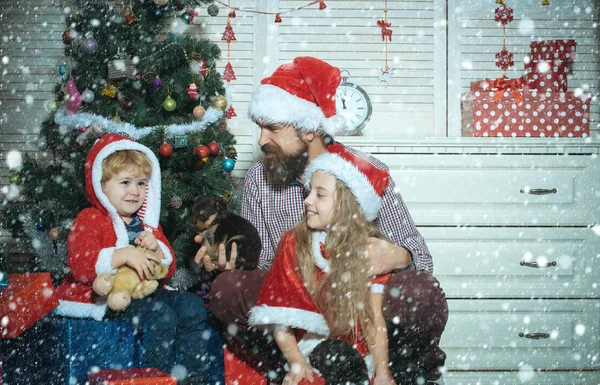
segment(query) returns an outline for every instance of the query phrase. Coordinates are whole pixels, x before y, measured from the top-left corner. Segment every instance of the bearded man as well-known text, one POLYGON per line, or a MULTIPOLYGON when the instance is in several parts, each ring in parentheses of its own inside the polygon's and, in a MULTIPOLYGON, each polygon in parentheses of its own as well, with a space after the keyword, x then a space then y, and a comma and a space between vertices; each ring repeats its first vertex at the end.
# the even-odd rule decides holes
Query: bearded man
MULTIPOLYGON (((305 192, 301 178, 307 165, 315 158, 326 151, 334 136, 344 134, 346 120, 335 112, 335 94, 341 78, 339 69, 313 57, 298 57, 291 63, 282 65, 269 77, 263 80, 252 96, 249 106, 249 116, 260 128, 261 134, 258 142, 265 156, 250 167, 245 177, 241 215, 254 224, 261 236, 262 250, 257 271, 237 271, 229 262, 214 266, 201 248, 195 260, 209 270, 217 269, 224 270, 213 283, 210 296, 210 304, 229 349, 256 368, 266 374, 272 382, 279 383, 285 375, 285 360, 271 337, 271 330, 248 328, 248 312, 255 304, 263 281, 272 263, 281 235, 296 225, 305 214, 304 205, 305 192)), ((372 275, 393 273, 385 287, 383 308, 390 339, 397 339, 389 345, 402 349, 402 359, 390 363, 390 369, 398 385, 434 383, 444 383, 440 373, 446 357, 438 344, 447 320, 448 310, 445 295, 438 282, 431 274, 433 270, 432 259, 425 242, 415 225, 393 181, 390 182, 383 195, 381 209, 375 223, 390 242, 374 238, 370 239, 369 259, 372 275)), ((366 160, 379 169, 388 170, 387 166, 375 158, 349 148, 350 152, 366 160)))

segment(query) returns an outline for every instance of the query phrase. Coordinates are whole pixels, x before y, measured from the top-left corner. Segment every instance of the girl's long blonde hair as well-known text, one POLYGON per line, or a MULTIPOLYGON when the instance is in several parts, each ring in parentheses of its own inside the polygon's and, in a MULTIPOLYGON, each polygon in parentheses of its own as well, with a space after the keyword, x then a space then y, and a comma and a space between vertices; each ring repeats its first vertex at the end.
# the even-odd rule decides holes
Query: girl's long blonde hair
POLYGON ((357 325, 361 328, 364 335, 370 339, 375 331, 373 322, 374 316, 370 304, 370 277, 368 273, 367 252, 367 237, 382 237, 375 225, 366 219, 358 202, 345 184, 337 180, 334 195, 334 211, 332 225, 325 242, 325 249, 331 264, 331 271, 318 283, 316 279, 316 268, 312 248, 312 230, 307 226, 306 217, 294 228, 294 236, 296 243, 296 255, 299 272, 311 297, 324 316, 331 331, 331 337, 348 336, 356 337, 357 325))

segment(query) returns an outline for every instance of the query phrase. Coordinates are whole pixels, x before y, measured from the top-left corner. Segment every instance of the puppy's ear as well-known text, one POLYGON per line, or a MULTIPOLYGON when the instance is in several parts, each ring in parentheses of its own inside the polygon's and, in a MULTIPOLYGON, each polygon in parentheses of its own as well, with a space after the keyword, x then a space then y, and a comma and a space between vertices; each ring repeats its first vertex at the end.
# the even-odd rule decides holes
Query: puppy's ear
POLYGON ((227 210, 227 206, 228 202, 225 199, 221 198, 217 198, 215 204, 216 208, 219 210, 227 210))

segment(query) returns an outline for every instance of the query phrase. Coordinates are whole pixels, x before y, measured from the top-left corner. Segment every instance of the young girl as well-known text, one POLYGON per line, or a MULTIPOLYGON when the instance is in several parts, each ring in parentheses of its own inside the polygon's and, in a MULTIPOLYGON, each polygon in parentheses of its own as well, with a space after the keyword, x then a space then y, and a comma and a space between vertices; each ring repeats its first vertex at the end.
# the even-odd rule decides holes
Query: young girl
POLYGON ((361 384, 391 385, 395 383, 388 367, 388 338, 382 311, 383 284, 388 280, 390 274, 373 279, 369 273, 367 241, 369 237, 381 237, 372 221, 376 218, 381 204, 381 196, 389 181, 389 174, 350 153, 340 144, 328 146, 328 152, 314 159, 307 168, 304 178, 309 194, 305 201, 306 215, 302 222, 282 237, 272 266, 261 290, 256 306, 250 311, 250 325, 269 325, 273 327, 275 340, 290 366, 283 385, 297 385, 304 379, 313 382, 313 370, 318 371, 328 384, 361 384))

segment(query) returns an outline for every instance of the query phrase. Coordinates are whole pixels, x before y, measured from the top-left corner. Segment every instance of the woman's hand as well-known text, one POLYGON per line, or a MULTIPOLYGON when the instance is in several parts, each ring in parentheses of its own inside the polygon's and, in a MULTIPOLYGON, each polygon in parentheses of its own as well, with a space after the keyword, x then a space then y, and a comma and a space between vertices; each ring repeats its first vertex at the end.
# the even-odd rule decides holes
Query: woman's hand
POLYGON ((299 362, 291 364, 291 368, 284 379, 282 385, 298 385, 305 378, 309 383, 313 383, 314 378, 313 369, 308 363, 304 362, 299 362))

